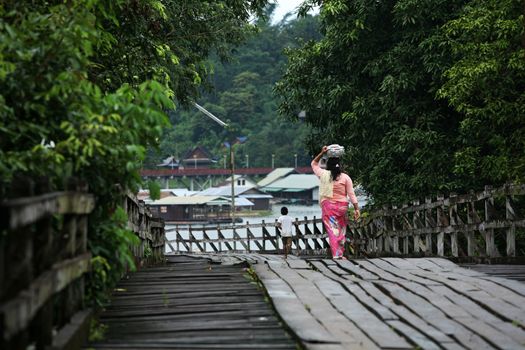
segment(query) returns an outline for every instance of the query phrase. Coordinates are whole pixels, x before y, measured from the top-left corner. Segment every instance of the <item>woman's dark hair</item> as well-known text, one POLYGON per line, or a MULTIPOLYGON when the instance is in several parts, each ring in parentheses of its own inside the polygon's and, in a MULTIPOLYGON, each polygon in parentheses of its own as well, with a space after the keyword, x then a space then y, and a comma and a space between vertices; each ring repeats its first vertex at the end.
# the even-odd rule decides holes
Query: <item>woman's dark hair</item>
POLYGON ((328 158, 326 165, 326 170, 329 170, 331 173, 331 177, 332 181, 338 180, 337 179, 342 172, 342 171, 340 163, 340 158, 336 158, 330 157, 332 158, 328 158))
POLYGON ((286 207, 282 207, 281 210, 281 214, 283 215, 287 215, 288 213, 288 208, 286 207))

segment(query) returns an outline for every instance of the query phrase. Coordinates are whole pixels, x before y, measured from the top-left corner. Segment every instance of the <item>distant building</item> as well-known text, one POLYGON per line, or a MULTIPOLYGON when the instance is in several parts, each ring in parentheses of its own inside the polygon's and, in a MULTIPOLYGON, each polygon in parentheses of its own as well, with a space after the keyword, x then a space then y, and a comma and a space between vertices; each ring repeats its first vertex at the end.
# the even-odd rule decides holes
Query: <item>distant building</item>
MULTIPOLYGON (((249 200, 254 205, 249 207, 244 207, 245 209, 254 210, 270 210, 271 208, 270 200, 274 197, 273 196, 258 189, 254 187, 246 186, 234 186, 235 192, 235 205, 237 206, 245 200, 249 200)), ((214 196, 220 196, 228 198, 231 198, 231 185, 226 185, 224 186, 216 187, 212 187, 205 190, 197 193, 197 195, 214 196)))
POLYGON ((295 201, 302 201, 308 204, 310 204, 319 200, 319 193, 318 189, 319 185, 319 180, 315 174, 293 174, 277 180, 262 188, 262 190, 271 193, 274 197, 286 200, 295 201))
POLYGON ((178 169, 180 164, 179 165, 179 161, 173 156, 170 156, 166 158, 160 163, 156 166, 159 167, 170 169, 178 169))
MULTIPOLYGON (((235 176, 234 174, 235 184, 233 185, 237 186, 248 187, 250 188, 257 187, 257 183, 252 180, 248 177, 244 175, 240 175, 236 174, 235 176)), ((230 175, 221 185, 221 186, 225 186, 228 184, 232 185, 231 184, 231 176, 230 175)))
MULTIPOLYGON (((192 191, 188 190, 185 188, 175 188, 171 189, 161 189, 160 192, 160 199, 161 199, 172 196, 183 197, 187 196, 191 196, 197 193, 196 191, 192 191)), ((152 201, 150 198, 149 190, 140 190, 137 194, 137 199, 145 201, 146 205, 152 201)))
POLYGON ((285 177, 290 174, 295 173, 295 169, 293 168, 277 168, 273 170, 270 173, 256 184, 259 188, 263 188, 270 185, 272 183, 285 177))
POLYGON ((180 162, 183 168, 189 169, 193 169, 193 168, 197 169, 210 168, 211 165, 217 161, 213 158, 210 152, 205 148, 201 146, 196 146, 196 147, 187 151, 183 156, 180 162))
MULTIPOLYGON (((229 198, 218 196, 210 196, 194 195, 196 196, 180 197, 170 196, 147 204, 153 214, 161 217, 168 223, 213 223, 228 222, 231 218, 231 202, 229 198)), ((253 206, 253 203, 246 199, 241 199, 235 206, 239 208, 247 206, 248 207, 253 206)))

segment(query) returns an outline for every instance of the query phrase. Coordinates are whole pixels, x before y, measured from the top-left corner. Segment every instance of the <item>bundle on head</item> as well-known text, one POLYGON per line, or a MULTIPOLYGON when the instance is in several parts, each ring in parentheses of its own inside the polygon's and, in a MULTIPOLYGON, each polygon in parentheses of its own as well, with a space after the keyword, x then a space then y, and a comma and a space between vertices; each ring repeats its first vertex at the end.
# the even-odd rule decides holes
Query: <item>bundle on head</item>
POLYGON ((335 181, 341 173, 342 171, 340 163, 340 158, 330 157, 327 161, 326 166, 326 170, 329 170, 331 173, 331 177, 332 181, 335 181))

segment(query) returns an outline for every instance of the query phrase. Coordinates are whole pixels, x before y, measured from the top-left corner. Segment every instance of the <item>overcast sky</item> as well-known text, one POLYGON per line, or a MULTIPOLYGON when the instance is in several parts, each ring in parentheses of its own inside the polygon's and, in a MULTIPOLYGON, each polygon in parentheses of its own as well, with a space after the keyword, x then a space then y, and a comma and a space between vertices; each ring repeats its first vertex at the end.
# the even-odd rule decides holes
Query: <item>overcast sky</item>
POLYGON ((296 18, 296 13, 297 7, 301 4, 303 0, 276 0, 277 6, 276 11, 275 9, 273 20, 272 18, 272 23, 276 23, 280 21, 284 16, 285 14, 289 12, 293 12, 293 16, 292 18, 296 18))

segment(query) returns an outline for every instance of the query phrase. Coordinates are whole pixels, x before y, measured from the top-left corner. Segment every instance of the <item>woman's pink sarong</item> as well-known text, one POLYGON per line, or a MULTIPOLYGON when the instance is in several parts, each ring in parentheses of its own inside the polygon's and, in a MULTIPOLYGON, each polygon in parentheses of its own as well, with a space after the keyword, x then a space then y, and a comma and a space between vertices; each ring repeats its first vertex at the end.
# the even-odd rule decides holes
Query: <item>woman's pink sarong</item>
POLYGON ((333 258, 339 257, 343 257, 346 234, 346 230, 348 222, 347 212, 348 208, 348 202, 338 202, 327 200, 323 200, 321 204, 322 212, 322 219, 329 238, 329 242, 333 258))

